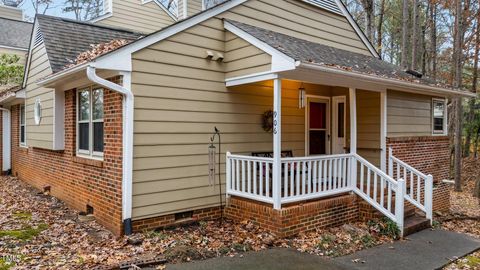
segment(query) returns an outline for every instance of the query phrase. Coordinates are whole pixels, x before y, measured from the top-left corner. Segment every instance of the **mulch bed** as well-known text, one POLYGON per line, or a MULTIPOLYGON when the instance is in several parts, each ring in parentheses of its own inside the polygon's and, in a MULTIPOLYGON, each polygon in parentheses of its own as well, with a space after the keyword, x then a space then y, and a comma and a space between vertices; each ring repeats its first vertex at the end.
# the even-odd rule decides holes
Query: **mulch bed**
MULTIPOLYGON (((47 194, 43 194, 23 182, 11 177, 1 177, 0 182, 0 269, 89 269, 98 267, 100 269, 119 269, 120 263, 131 262, 153 261, 165 258, 170 262, 198 260, 220 256, 242 256, 243 252, 260 250, 276 247, 287 247, 322 256, 340 256, 383 243, 393 241, 390 223, 385 221, 374 221, 367 223, 357 223, 345 225, 341 227, 325 229, 305 234, 289 239, 278 239, 264 230, 249 222, 235 223, 228 221, 221 222, 217 221, 201 222, 189 226, 159 231, 137 234, 127 237, 117 238, 95 221, 83 222, 78 219, 78 212, 68 207, 62 202, 47 194)), ((157 265, 158 269, 162 269, 163 265, 157 265)))

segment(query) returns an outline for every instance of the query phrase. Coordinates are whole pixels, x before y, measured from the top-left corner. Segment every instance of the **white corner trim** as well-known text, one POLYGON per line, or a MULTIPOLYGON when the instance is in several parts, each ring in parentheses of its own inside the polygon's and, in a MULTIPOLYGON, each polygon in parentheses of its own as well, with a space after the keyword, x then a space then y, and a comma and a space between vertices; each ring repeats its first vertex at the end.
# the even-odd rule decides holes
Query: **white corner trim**
MULTIPOLYGON (((186 19, 188 16, 188 1, 186 0, 178 0, 183 2, 182 5, 183 19, 186 19)), ((202 7, 203 5, 203 0, 202 2, 202 7)))
POLYGON ((93 82, 119 93, 123 95, 123 117, 122 121, 123 127, 123 152, 122 175, 122 217, 123 221, 131 219, 132 215, 132 211, 133 165, 133 142, 134 120, 134 96, 131 90, 131 72, 122 72, 123 80, 123 86, 114 83, 106 80, 100 77, 96 74, 96 69, 93 65, 89 65, 86 71, 88 79, 93 82))
POLYGON ((270 80, 277 79, 279 78, 278 74, 270 72, 260 72, 262 73, 257 73, 249 75, 236 77, 232 78, 228 78, 225 80, 226 84, 227 87, 240 85, 270 80))
POLYGON ((359 27, 355 20, 354 20, 349 12, 341 0, 335 0, 338 6, 342 12, 343 14, 347 19, 350 24, 354 29, 358 36, 360 37, 363 42, 367 47, 372 54, 374 56, 378 58, 380 58, 380 57, 377 52, 363 32, 359 27))
POLYGON ((292 58, 272 47, 266 43, 254 37, 248 33, 230 23, 226 21, 224 23, 224 28, 229 31, 261 50, 272 56, 272 67, 271 72, 278 72, 290 70, 294 70, 296 67, 296 61, 292 58))

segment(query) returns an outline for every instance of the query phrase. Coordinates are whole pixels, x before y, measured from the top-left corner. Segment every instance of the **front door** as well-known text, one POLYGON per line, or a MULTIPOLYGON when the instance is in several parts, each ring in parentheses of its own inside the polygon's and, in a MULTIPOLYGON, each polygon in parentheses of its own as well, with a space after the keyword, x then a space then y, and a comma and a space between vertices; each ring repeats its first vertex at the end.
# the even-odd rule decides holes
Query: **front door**
POLYGON ((345 140, 346 118, 346 96, 337 96, 332 98, 332 154, 338 154, 345 153, 345 140))
POLYGON ((307 145, 308 155, 319 155, 326 154, 330 153, 329 144, 329 99, 315 98, 308 98, 307 115, 307 145))

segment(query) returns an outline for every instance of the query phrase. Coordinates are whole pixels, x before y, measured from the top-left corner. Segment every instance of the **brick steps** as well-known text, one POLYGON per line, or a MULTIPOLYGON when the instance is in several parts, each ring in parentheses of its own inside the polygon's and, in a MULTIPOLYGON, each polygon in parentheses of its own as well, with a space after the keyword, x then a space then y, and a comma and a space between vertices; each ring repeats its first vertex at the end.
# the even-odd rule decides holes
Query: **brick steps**
POLYGON ((412 216, 406 217, 404 223, 404 236, 406 236, 423 230, 431 227, 430 222, 429 220, 424 217, 415 214, 412 216))

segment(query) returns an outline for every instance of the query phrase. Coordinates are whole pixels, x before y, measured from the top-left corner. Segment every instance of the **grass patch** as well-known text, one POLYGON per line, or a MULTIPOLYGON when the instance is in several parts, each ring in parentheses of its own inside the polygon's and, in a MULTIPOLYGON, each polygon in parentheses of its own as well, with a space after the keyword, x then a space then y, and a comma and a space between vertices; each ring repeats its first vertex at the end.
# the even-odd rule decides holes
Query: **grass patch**
MULTIPOLYGON (((3 237, 10 237, 25 241, 31 239, 36 236, 43 231, 48 228, 47 224, 41 223, 43 224, 40 224, 36 227, 27 226, 20 230, 0 230, 0 238, 3 237)), ((0 270, 2 270, 1 267, 0 270)))
POLYGON ((0 270, 8 270, 16 265, 14 262, 10 262, 3 260, 5 259, 0 258, 0 270))
POLYGON ((31 220, 32 216, 32 213, 28 212, 18 211, 19 212, 15 212, 13 215, 14 218, 22 220, 31 220))
POLYGON ((475 256, 471 255, 466 257, 465 258, 465 262, 461 263, 464 264, 461 266, 467 266, 473 269, 475 269, 480 266, 480 257, 475 256))

